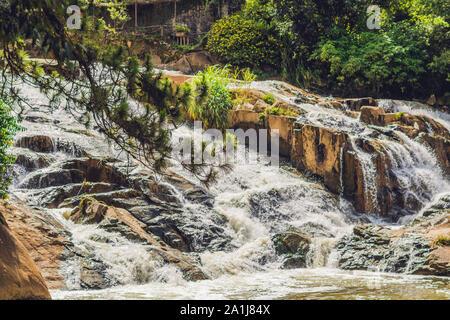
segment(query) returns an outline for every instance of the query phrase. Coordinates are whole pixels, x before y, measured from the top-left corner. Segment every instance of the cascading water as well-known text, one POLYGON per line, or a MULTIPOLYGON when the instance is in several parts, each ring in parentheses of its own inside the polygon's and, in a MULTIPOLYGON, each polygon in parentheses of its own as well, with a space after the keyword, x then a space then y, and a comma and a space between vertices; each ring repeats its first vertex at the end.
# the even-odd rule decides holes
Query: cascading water
MULTIPOLYGON (((186 282, 177 268, 165 264, 161 259, 150 253, 148 246, 137 243, 113 232, 108 232, 96 225, 76 224, 64 218, 65 209, 44 209, 62 224, 74 245, 98 265, 109 282, 116 287, 99 291, 81 290, 80 271, 75 260, 68 259, 62 267, 68 289, 73 291, 54 291, 53 296, 57 298, 235 298, 260 298, 345 297, 347 289, 362 287, 367 289, 363 295, 370 296, 372 288, 367 282, 374 274, 361 272, 349 274, 336 269, 339 255, 334 248, 340 238, 351 232, 356 221, 353 217, 354 209, 342 196, 330 194, 319 182, 292 173, 287 170, 262 163, 247 164, 243 159, 239 159, 230 173, 221 174, 210 190, 215 200, 212 208, 190 201, 169 182, 163 182, 179 201, 184 218, 199 229, 220 228, 224 241, 217 243, 211 242, 205 247, 200 233, 192 229, 194 252, 189 254, 200 264, 202 270, 211 280, 186 282), (307 269, 281 270, 282 259, 275 254, 272 238, 275 234, 294 228, 300 230, 312 238, 307 258, 307 269), (221 217, 225 224, 220 224, 215 217, 221 217)), ((437 194, 450 189, 447 181, 443 181, 435 159, 426 148, 397 132, 399 141, 381 141, 394 166, 392 170, 404 188, 410 190, 412 196, 425 205, 437 194)), ((254 82, 251 87, 274 94, 278 98, 297 105, 305 112, 299 121, 342 131, 348 134, 354 151, 363 164, 365 191, 370 198, 376 199, 376 174, 371 156, 355 144, 355 139, 370 135, 374 130, 337 110, 306 103, 295 103, 295 98, 276 82, 254 82)), ((119 156, 94 130, 87 130, 62 111, 50 115, 38 110, 32 110, 23 124, 28 130, 16 138, 32 134, 43 135, 70 142, 94 156, 113 156, 124 160, 124 155, 119 156)), ((413 279, 390 275, 376 280, 382 288, 393 290, 400 296, 407 297, 410 286, 421 286, 429 280, 420 278, 413 279)), ((32 197, 36 190, 19 188, 28 170, 16 167, 16 182, 12 190, 15 196, 39 208, 39 200, 32 197)), ((51 163, 58 163, 74 156, 69 149, 49 153, 51 163)), ((37 107, 45 99, 37 90, 24 86, 23 90, 37 107)), ((193 130, 186 125, 174 130, 173 141, 193 134, 193 130)), ((175 163, 169 169, 189 179, 193 178, 175 163)), ((444 290, 440 295, 449 298, 450 292, 444 290)), ((27 152, 18 147, 14 153, 27 152)), ((445 287, 446 283, 438 283, 437 287, 445 287)), ((340 153, 341 169, 343 153, 342 149, 340 153)))

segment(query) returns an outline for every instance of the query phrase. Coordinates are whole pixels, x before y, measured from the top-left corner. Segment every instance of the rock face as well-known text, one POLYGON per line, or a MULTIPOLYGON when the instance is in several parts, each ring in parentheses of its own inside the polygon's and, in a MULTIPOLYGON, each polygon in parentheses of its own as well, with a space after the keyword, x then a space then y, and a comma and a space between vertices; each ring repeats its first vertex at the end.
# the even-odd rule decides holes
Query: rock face
POLYGON ((99 289, 130 282, 122 281, 148 281, 151 277, 152 264, 160 266, 167 264, 177 268, 186 280, 201 280, 209 278, 203 272, 198 261, 186 255, 195 252, 231 249, 231 239, 223 230, 226 220, 211 209, 214 199, 206 190, 169 171, 165 172, 164 179, 168 183, 162 183, 155 178, 153 173, 137 165, 106 157, 94 157, 83 151, 78 153, 69 148, 57 150, 58 142, 45 136, 28 136, 19 138, 15 152, 19 155, 17 164, 27 172, 20 172, 14 193, 27 196, 22 200, 14 198, 16 206, 7 214, 10 224, 41 269, 50 289, 99 289), (139 254, 150 261, 132 266, 133 279, 124 280, 112 272, 109 257, 103 258, 100 251, 103 243, 109 243, 103 232, 113 235, 116 242, 125 245, 139 244, 142 249, 139 254), (65 217, 80 225, 93 225, 104 231, 81 238, 65 221, 65 217), (204 225, 199 224, 206 216, 211 222, 204 225), (53 214, 48 213, 46 209, 59 209, 53 214), (54 151, 64 152, 62 156, 54 151))
POLYGON ((197 267, 194 261, 187 257, 182 255, 179 251, 168 246, 164 243, 160 243, 153 238, 146 230, 146 224, 137 219, 127 211, 123 209, 111 207, 99 202, 92 198, 85 198, 79 206, 72 211, 70 217, 75 223, 92 224, 98 224, 99 227, 110 232, 116 232, 122 235, 127 239, 144 243, 151 246, 156 259, 157 257, 161 256, 166 260, 178 266, 188 280, 203 280, 207 278, 205 274, 197 267))
POLYGON ((398 229, 371 225, 356 226, 351 234, 341 239, 337 245, 337 249, 340 254, 339 267, 348 270, 365 270, 446 276, 450 276, 450 248, 449 243, 438 239, 450 239, 450 196, 444 196, 432 206, 425 210, 422 215, 403 227, 398 229))
MULTIPOLYGON (((0 241, 1 245, 0 256, 0 300, 7 300, 18 299, 23 300, 40 299, 51 299, 50 294, 43 278, 38 268, 27 250, 14 234, 9 228, 3 215, 3 209, 0 212, 0 241)), ((2 209, 8 204, 1 203, 2 209)))
POLYGON ((66 246, 70 245, 69 241, 65 238, 64 234, 57 230, 61 227, 57 221, 39 211, 18 203, 20 201, 15 201, 15 205, 3 203, 0 206, 0 210, 4 215, 9 226, 19 240, 25 247, 39 268, 49 289, 65 288, 64 279, 60 272, 61 263, 66 257, 66 246))
POLYGON ((300 129, 294 131, 293 147, 291 152, 293 164, 299 169, 306 170, 312 173, 323 177, 325 185, 334 192, 339 192, 341 188, 340 181, 342 173, 342 168, 341 158, 348 139, 344 133, 321 127, 317 127, 309 125, 305 125, 300 129))
POLYGON ((308 119, 308 113, 301 105, 290 105, 286 102, 276 101, 273 105, 300 115, 296 117, 270 114, 266 111, 258 113, 255 109, 263 95, 252 90, 244 92, 232 91, 233 96, 241 95, 248 96, 249 106, 239 106, 240 109, 231 111, 229 121, 232 128, 253 129, 268 129, 270 135, 278 130, 280 139, 280 155, 290 160, 291 164, 299 170, 320 178, 328 189, 350 201, 358 212, 375 214, 396 220, 399 216, 418 212, 432 195, 425 180, 413 177, 405 178, 401 172, 422 161, 417 154, 425 152, 414 146, 416 142, 432 150, 443 172, 448 174, 450 169, 449 155, 450 133, 442 124, 426 116, 403 113, 388 113, 372 98, 329 100, 320 101, 320 97, 309 97, 307 93, 297 90, 284 88, 283 95, 288 95, 292 92, 297 100, 308 101, 324 108, 336 109, 354 118, 358 119, 359 123, 352 123, 348 120, 342 120, 341 125, 334 127, 335 119, 308 119))
POLYGON ((283 268, 289 269, 296 268, 305 268, 307 263, 307 255, 310 249, 311 240, 308 236, 296 230, 289 230, 283 233, 277 234, 272 238, 275 248, 277 254, 283 257, 283 268))

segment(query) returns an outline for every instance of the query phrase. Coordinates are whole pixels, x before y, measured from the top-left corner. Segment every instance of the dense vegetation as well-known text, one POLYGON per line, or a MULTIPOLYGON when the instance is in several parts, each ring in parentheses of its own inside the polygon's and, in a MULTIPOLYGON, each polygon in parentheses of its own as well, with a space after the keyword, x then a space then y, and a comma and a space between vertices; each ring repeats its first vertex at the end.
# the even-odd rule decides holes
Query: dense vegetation
POLYGON ((213 26, 208 37, 207 48, 211 52, 217 55, 221 60, 236 66, 242 66, 256 68, 263 68, 268 67, 275 68, 280 62, 280 52, 279 43, 275 26, 272 22, 272 17, 263 7, 249 2, 245 7, 243 11, 217 21, 213 26))
MULTIPOLYGON (((49 113, 54 108, 63 107, 86 125, 95 125, 101 133, 111 140, 118 149, 126 152, 137 161, 157 172, 163 172, 172 154, 172 147, 170 140, 172 127, 167 123, 176 123, 180 120, 181 112, 189 103, 192 91, 190 85, 176 86, 160 74, 155 74, 149 55, 143 62, 130 54, 114 27, 126 20, 120 7, 114 6, 119 0, 103 1, 112 3, 111 18, 116 21, 113 25, 105 23, 103 19, 90 15, 93 1, 45 0, 27 1, 9 0, 0 4, 0 66, 4 71, 0 76, 0 98, 10 97, 16 106, 25 106, 28 102, 16 87, 17 83, 21 81, 39 87, 51 99, 48 106, 49 113), (29 60, 30 43, 33 50, 38 50, 45 56, 52 57, 57 63, 55 70, 46 73, 38 61, 29 60), (78 5, 82 11, 80 28, 74 30, 68 29, 67 8, 71 5, 78 5), (137 112, 133 107, 132 98, 143 103, 142 112, 137 112)), ((208 183, 214 175, 215 168, 198 166, 190 169, 203 183, 208 183)))
POLYGON ((368 95, 379 97, 402 98, 426 98, 435 93, 441 104, 448 104, 450 99, 449 87, 450 83, 450 5, 446 0, 386 0, 377 2, 380 8, 380 28, 368 29, 367 20, 375 18, 367 13, 368 6, 374 4, 370 0, 332 0, 324 1, 302 0, 248 0, 242 11, 228 18, 218 21, 211 30, 208 42, 208 48, 226 63, 260 69, 264 69, 270 66, 287 80, 294 84, 332 94, 357 96, 368 95), (249 49, 253 42, 246 38, 246 31, 253 33, 258 30, 256 46, 249 49), (277 50, 273 57, 267 54, 276 43, 277 50), (252 31, 246 28, 246 24, 252 24, 252 31), (238 25, 230 22, 237 21, 238 25))
POLYGON ((20 128, 17 123, 13 115, 11 108, 7 104, 0 100, 0 199, 4 199, 7 198, 7 192, 10 181, 10 177, 8 175, 8 167, 15 162, 15 157, 8 153, 8 149, 12 144, 12 140, 15 134, 20 128))

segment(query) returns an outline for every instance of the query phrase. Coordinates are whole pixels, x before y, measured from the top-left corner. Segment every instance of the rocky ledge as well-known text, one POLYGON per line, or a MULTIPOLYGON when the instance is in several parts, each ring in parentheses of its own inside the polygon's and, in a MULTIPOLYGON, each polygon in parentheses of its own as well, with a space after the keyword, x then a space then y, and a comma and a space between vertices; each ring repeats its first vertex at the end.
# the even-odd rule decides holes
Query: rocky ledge
POLYGON ((270 135, 279 134, 280 144, 280 155, 289 160, 294 167, 303 172, 321 179, 326 187, 332 192, 342 196, 351 202, 356 210, 361 213, 368 213, 396 221, 401 216, 416 213, 422 209, 424 204, 430 201, 432 194, 425 177, 404 176, 406 171, 414 166, 434 165, 433 160, 421 158, 429 149, 437 161, 435 171, 442 171, 443 177, 450 172, 450 132, 440 123, 427 116, 410 114, 402 112, 390 113, 378 106, 378 102, 371 98, 349 99, 332 99, 318 96, 283 83, 278 83, 279 91, 284 98, 269 105, 263 99, 266 92, 251 89, 236 89, 232 92, 234 96, 245 97, 246 102, 232 110, 229 117, 230 126, 236 129, 267 129, 270 135), (313 117, 319 112, 320 117, 313 117))
POLYGON ((348 270, 367 270, 428 275, 450 276, 450 195, 445 195, 412 221, 404 226, 397 228, 368 225, 362 225, 354 227, 353 233, 341 239, 336 248, 340 254, 339 267, 348 270))
MULTIPOLYGON (((196 256, 197 252, 230 249, 230 240, 222 229, 227 221, 212 209, 214 199, 208 192, 169 170, 158 176, 138 165, 106 157, 93 157, 75 143, 68 149, 55 150, 55 146, 65 146, 64 142, 55 144, 55 138, 39 135, 21 136, 16 142, 14 152, 19 155, 12 173, 16 178, 10 209, 0 206, 0 211, 36 262, 51 289, 77 288, 99 289, 121 284, 121 280, 107 275, 108 263, 97 257, 92 246, 82 244, 68 226, 68 220, 77 225, 92 225, 110 234, 140 245, 159 266, 169 265, 180 271, 186 280, 200 280, 207 279, 196 256), (68 282, 71 270, 77 270, 79 283, 75 285, 68 282), (196 222, 206 216, 212 221, 206 227, 196 222)), ((94 236, 87 240, 99 245, 111 241, 99 236, 94 236)), ((148 281, 145 275, 140 277, 138 269, 135 282, 148 281)))

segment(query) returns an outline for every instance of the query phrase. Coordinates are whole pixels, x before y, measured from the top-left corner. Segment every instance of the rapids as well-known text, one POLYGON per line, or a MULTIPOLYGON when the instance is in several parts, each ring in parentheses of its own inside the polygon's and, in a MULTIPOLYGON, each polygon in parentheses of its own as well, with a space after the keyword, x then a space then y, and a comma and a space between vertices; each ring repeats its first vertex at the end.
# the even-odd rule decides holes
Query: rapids
MULTIPOLYGON (((190 282, 184 280, 179 270, 150 255, 144 246, 92 225, 79 225, 65 219, 63 209, 42 209, 62 224, 74 244, 86 251, 94 259, 101 262, 112 288, 100 290, 81 290, 79 271, 74 261, 65 261, 61 272, 65 275, 67 290, 52 290, 54 299, 318 299, 367 299, 450 298, 449 279, 445 278, 390 274, 377 272, 345 271, 337 269, 338 253, 334 247, 339 240, 361 222, 370 222, 394 227, 410 220, 421 212, 410 213, 395 223, 369 214, 360 214, 341 196, 330 193, 317 179, 293 173, 288 164, 276 168, 262 163, 246 165, 244 161, 238 161, 231 172, 220 175, 217 183, 209 190, 215 199, 214 206, 208 209, 185 199, 181 193, 177 194, 186 219, 192 219, 200 230, 218 223, 210 217, 213 212, 225 218, 226 226, 220 226, 229 242, 225 249, 198 250, 192 254, 210 280, 190 282), (300 229, 312 238, 311 248, 307 258, 307 269, 281 270, 282 261, 275 253, 272 236, 291 228, 300 229)), ((71 147, 53 151, 47 155, 55 162, 73 158, 79 148, 94 156, 107 156, 125 160, 125 156, 110 145, 93 128, 87 129, 79 124, 69 115, 61 110, 48 114, 38 108, 47 100, 38 90, 27 86, 22 86, 22 90, 30 99, 35 108, 27 112, 22 125, 28 130, 18 134, 17 139, 29 135, 46 135, 57 141, 69 142, 71 147)), ((419 202, 425 207, 434 201, 438 195, 450 191, 450 186, 430 151, 401 133, 397 133, 397 141, 382 141, 393 164, 393 171, 403 187, 409 191, 407 197, 419 202)), ((279 99, 295 104, 307 112, 298 121, 341 130, 350 135, 352 143, 359 137, 369 136, 375 130, 337 110, 306 103, 298 103, 275 81, 253 82, 251 87, 273 94, 279 99)), ((369 155, 355 144, 354 149, 363 164, 366 192, 369 197, 376 198, 376 173, 369 155)), ((401 102, 383 101, 382 106, 400 111, 426 113, 449 128, 450 120, 448 115, 401 102)), ((11 188, 14 196, 39 208, 39 202, 32 197, 35 190, 19 188, 28 171, 17 166, 15 170, 15 181, 11 188)), ((174 130, 173 141, 192 135, 192 127, 185 125, 174 130)), ((173 162, 170 169, 189 179, 194 179, 173 162)), ((20 148, 12 148, 14 153, 28 152, 20 148)))

